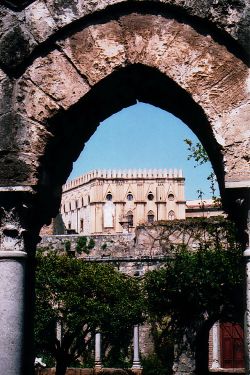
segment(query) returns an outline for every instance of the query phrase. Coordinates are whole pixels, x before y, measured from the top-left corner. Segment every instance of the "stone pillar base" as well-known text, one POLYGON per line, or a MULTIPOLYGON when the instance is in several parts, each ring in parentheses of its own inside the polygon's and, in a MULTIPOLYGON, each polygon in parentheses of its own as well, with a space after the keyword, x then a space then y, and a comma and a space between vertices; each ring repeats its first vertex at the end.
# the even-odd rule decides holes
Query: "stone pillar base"
POLYGON ((143 370, 141 367, 139 368, 132 367, 131 369, 133 373, 133 374, 137 375, 141 375, 143 370))
POLYGON ((94 374, 96 374, 100 373, 100 372, 102 369, 102 365, 100 364, 95 364, 94 370, 94 374))

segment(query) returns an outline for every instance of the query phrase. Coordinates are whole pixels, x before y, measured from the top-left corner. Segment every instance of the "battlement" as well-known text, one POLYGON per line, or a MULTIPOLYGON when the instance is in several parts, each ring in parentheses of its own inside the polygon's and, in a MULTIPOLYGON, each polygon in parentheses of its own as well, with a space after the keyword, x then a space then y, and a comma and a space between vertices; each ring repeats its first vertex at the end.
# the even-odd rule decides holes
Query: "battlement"
POLYGON ((89 172, 66 183, 63 187, 63 192, 73 189, 82 185, 89 182, 94 179, 139 179, 153 179, 162 178, 169 179, 180 178, 184 180, 183 173, 181 169, 131 169, 123 170, 94 170, 89 172))

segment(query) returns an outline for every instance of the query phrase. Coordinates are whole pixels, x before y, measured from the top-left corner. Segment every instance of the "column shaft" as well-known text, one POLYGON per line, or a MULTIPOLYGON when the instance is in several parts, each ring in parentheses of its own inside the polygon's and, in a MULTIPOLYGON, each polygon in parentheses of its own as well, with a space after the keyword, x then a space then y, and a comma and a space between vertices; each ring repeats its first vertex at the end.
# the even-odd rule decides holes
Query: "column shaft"
POLYGON ((95 335, 95 368, 100 368, 102 367, 101 360, 101 333, 97 332, 95 335))
POLYGON ((135 325, 134 328, 134 335, 133 342, 134 346, 133 350, 134 349, 133 353, 134 353, 133 361, 133 365, 132 368, 134 369, 139 368, 137 369, 141 369, 140 359, 139 354, 139 325, 135 325))
POLYGON ((245 350, 245 361, 246 373, 249 374, 250 372, 250 248, 248 248, 244 253, 244 254, 246 261, 246 308, 245 315, 244 330, 245 350))
POLYGON ((215 323, 212 328, 212 346, 213 344, 212 351, 212 369, 216 369, 220 368, 220 325, 219 321, 215 323))
POLYGON ((24 367, 24 325, 25 321, 24 317, 25 295, 25 276, 26 269, 25 265, 26 261, 26 253, 19 251, 0 251, 0 375, 23 375, 24 367))

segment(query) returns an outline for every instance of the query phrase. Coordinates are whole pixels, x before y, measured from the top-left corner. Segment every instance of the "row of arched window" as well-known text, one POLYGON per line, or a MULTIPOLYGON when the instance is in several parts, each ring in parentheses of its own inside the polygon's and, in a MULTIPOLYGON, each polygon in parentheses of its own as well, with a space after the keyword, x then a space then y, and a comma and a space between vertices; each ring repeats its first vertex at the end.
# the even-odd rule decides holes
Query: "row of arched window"
MULTIPOLYGON (((127 216, 128 225, 132 227, 133 227, 134 222, 133 218, 133 214, 132 211, 128 211, 127 216)), ((152 224, 155 220, 154 212, 153 211, 149 211, 147 217, 147 222, 150 224, 152 224)), ((168 218, 170 220, 174 220, 175 218, 175 214, 173 210, 169 211, 168 218)), ((84 224, 84 220, 82 219, 80 219, 80 232, 84 231, 83 230, 84 224)), ((71 223, 69 220, 68 225, 68 229, 71 229, 71 223)))
MULTIPOLYGON (((108 201, 112 201, 113 197, 111 193, 112 192, 108 192, 106 196, 106 200, 108 201)), ((154 196, 152 192, 149 192, 147 196, 147 199, 151 201, 154 200, 154 196)), ((130 191, 127 195, 127 199, 128 201, 132 201, 134 198, 132 193, 130 191)), ((170 193, 168 196, 168 200, 173 201, 175 198, 173 193, 170 193)))
MULTIPOLYGON (((147 221, 150 225, 151 224, 155 221, 155 216, 153 211, 149 211, 147 215, 147 221)), ((129 211, 126 216, 127 216, 128 225, 133 226, 133 215, 132 211, 129 211)), ((173 210, 170 210, 168 214, 168 219, 170 220, 174 220, 175 218, 175 214, 173 210)))

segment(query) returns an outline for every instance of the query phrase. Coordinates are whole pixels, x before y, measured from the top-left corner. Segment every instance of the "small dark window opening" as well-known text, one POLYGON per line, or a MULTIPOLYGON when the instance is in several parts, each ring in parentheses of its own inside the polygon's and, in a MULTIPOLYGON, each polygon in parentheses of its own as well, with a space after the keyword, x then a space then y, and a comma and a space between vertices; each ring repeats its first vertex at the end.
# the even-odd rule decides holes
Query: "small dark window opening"
POLYGON ((148 195, 148 200, 152 201, 154 198, 154 196, 151 191, 148 195))
POLYGON ((127 217, 128 225, 131 227, 133 227, 133 214, 129 213, 128 213, 127 217))
POLYGON ((80 231, 82 232, 83 231, 83 227, 84 223, 83 219, 80 219, 80 231))
POLYGON ((152 214, 148 214, 148 223, 153 223, 154 221, 154 215, 152 214))
POLYGON ((107 202, 108 201, 112 201, 112 194, 110 193, 108 193, 106 197, 107 202))
POLYGON ((132 201, 133 199, 133 195, 130 193, 128 193, 127 198, 128 201, 132 201))

